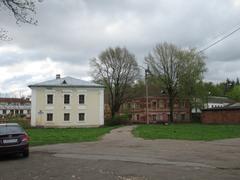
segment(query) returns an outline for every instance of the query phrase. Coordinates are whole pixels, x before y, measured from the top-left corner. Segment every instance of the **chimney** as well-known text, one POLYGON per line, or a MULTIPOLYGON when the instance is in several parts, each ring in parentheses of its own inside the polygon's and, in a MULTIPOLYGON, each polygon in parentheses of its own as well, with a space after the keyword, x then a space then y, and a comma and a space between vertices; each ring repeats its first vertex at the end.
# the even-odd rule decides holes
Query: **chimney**
POLYGON ((56 74, 56 79, 60 79, 60 74, 56 74))

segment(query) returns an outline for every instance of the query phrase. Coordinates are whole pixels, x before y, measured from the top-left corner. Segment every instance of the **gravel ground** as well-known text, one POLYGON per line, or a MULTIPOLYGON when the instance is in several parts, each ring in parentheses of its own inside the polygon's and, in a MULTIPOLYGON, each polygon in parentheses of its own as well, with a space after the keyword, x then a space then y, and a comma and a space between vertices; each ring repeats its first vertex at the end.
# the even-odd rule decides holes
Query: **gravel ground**
POLYGON ((123 180, 174 179, 186 179, 193 180, 212 179, 217 180, 240 179, 240 139, 233 139, 213 141, 209 142, 199 141, 165 140, 145 140, 133 137, 131 133, 133 126, 127 126, 121 128, 115 129, 109 134, 105 135, 101 141, 94 142, 63 144, 40 146, 31 148, 30 157, 25 159, 18 157, 7 157, 0 159, 0 180, 4 180, 50 179, 81 179, 86 180, 91 179, 106 180, 110 179, 123 180))

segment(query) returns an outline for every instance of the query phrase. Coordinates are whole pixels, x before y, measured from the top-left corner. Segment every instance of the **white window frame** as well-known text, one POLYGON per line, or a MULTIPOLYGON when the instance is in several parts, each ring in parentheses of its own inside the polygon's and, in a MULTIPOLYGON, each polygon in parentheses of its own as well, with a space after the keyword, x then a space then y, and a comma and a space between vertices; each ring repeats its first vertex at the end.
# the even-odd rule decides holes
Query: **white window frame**
POLYGON ((66 122, 70 122, 71 120, 71 113, 69 112, 64 112, 63 115, 63 121, 66 122), (65 114, 69 114, 69 120, 65 120, 65 114))
POLYGON ((50 93, 46 94, 46 104, 49 105, 53 105, 54 103, 54 94, 53 93, 50 93), (52 103, 48 103, 48 95, 52 95, 52 103))
POLYGON ((63 104, 66 105, 70 105, 71 103, 71 98, 72 100, 71 95, 70 93, 64 93, 63 98, 63 104), (65 95, 69 95, 69 103, 65 103, 65 95))
POLYGON ((54 113, 50 112, 47 112, 46 115, 46 122, 53 122, 54 120, 54 113), (48 120, 48 114, 52 114, 52 120, 48 120))
POLYGON ((78 94, 78 104, 81 105, 86 105, 86 94, 84 93, 80 93, 82 94, 78 94), (80 95, 83 95, 84 97, 84 103, 80 103, 79 101, 80 97, 80 95))
POLYGON ((87 117, 86 112, 78 112, 78 121, 79 123, 84 122, 86 121, 87 117), (79 120, 79 116, 80 114, 84 114, 84 120, 79 120))

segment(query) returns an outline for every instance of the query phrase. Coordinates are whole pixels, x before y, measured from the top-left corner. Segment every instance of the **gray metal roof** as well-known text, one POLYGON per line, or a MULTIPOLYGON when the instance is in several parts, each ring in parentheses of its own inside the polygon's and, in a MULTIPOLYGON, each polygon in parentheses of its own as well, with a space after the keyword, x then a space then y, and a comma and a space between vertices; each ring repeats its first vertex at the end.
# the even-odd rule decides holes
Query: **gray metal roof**
POLYGON ((209 96, 208 99, 208 103, 221 103, 219 104, 228 103, 232 103, 235 101, 233 100, 232 100, 226 97, 214 96, 209 96))
POLYGON ((32 87, 82 87, 99 88, 104 88, 104 86, 90 82, 74 78, 67 76, 67 77, 55 79, 53 80, 46 81, 31 85, 29 85, 30 89, 32 87))
POLYGON ((223 107, 230 108, 240 108, 240 102, 235 102, 237 103, 232 103, 226 106, 223 107))

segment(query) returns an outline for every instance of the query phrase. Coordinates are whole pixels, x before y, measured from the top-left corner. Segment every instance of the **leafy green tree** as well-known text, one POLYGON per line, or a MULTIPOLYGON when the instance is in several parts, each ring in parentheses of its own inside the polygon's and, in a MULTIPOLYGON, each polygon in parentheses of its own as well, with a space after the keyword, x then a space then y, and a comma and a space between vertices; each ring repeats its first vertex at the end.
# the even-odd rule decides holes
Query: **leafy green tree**
POLYGON ((225 85, 224 83, 216 84, 215 84, 211 82, 205 82, 204 84, 206 96, 208 95, 209 97, 209 95, 212 96, 224 96, 225 92, 225 85))
POLYGON ((240 101, 240 85, 236 86, 234 86, 234 88, 232 90, 227 93, 227 97, 229 97, 231 99, 238 101, 240 101))
POLYGON ((146 61, 149 65, 152 73, 156 78, 158 78, 161 83, 163 90, 167 93, 169 102, 170 116, 169 122, 173 122, 173 115, 174 107, 173 109, 175 98, 178 96, 184 95, 185 96, 192 97, 194 94, 194 90, 196 83, 202 80, 205 70, 204 56, 193 49, 184 50, 179 48, 172 44, 165 43, 159 44, 154 48, 152 53, 151 53, 146 57, 146 61))

